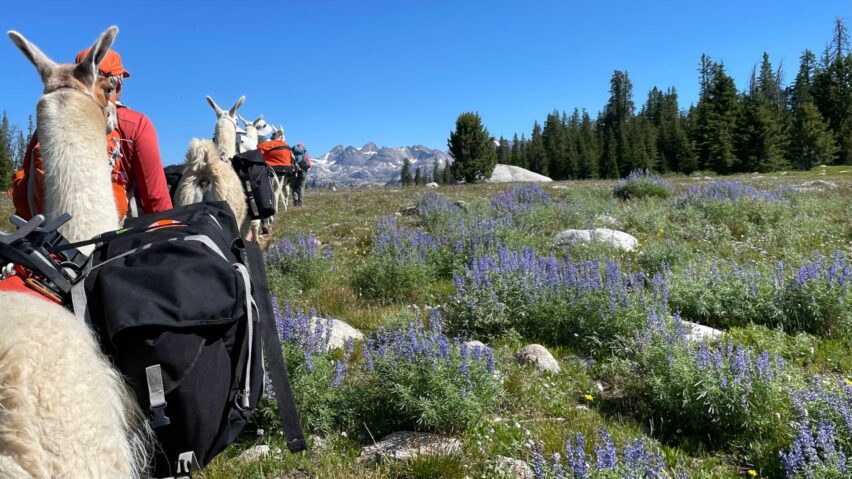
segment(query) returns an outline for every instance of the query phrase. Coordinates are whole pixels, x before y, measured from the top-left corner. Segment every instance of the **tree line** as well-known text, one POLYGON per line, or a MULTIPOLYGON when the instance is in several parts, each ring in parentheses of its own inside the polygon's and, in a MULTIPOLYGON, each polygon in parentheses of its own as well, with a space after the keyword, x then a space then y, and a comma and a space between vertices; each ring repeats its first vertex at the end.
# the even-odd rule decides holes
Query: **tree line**
POLYGON ((542 125, 536 120, 529 136, 515 134, 511 141, 502 137, 496 142, 497 163, 521 166, 554 179, 619 178, 636 169, 689 173, 700 170, 711 170, 717 173, 762 172, 790 168, 807 169, 820 164, 852 164, 852 59, 848 32, 842 20, 837 18, 832 39, 819 59, 809 49, 803 52, 795 79, 786 87, 782 86, 783 71, 780 67, 775 70, 767 53, 753 70, 747 89, 739 93, 724 64, 702 54, 699 65, 700 94, 698 102, 685 111, 679 109, 677 92, 674 87, 663 90, 653 86, 638 113, 633 98, 633 87, 627 72, 615 70, 610 81, 610 99, 595 119, 585 110, 575 109, 570 113, 554 111, 547 115, 542 125))
POLYGON ((29 117, 27 130, 25 131, 11 123, 6 112, 3 111, 0 121, 0 190, 4 191, 11 186, 13 172, 23 163, 26 147, 33 132, 33 127, 32 116, 29 117))
POLYGON ((410 159, 405 158, 400 171, 400 181, 403 186, 424 186, 430 182, 434 182, 438 184, 450 184, 454 182, 454 179, 451 165, 447 164, 442 165, 438 160, 433 161, 431 173, 427 166, 422 167, 418 166, 412 174, 412 165, 410 159))

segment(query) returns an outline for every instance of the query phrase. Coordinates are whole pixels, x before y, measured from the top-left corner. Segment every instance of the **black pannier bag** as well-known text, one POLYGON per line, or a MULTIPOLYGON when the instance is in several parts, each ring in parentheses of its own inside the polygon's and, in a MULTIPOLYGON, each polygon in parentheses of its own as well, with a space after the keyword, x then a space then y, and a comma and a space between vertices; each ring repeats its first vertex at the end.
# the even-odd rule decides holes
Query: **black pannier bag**
POLYGON ((164 168, 165 175, 170 197, 173 203, 178 184, 182 177, 185 170, 185 164, 179 164, 175 165, 171 165, 164 168))
POLYGON ((127 220, 122 230, 102 235, 84 274, 87 278, 72 290, 75 314, 86 317, 99 337, 101 347, 127 379, 141 406, 148 414, 159 443, 152 472, 155 477, 187 476, 195 466, 203 466, 234 441, 255 410, 262 393, 264 371, 262 354, 265 350, 290 449, 296 452, 305 448, 272 314, 272 305, 259 246, 241 239, 233 214, 224 202, 193 204, 165 212, 127 220))
POLYGON ((266 163, 260 150, 252 150, 236 155, 230 160, 241 181, 247 198, 248 206, 248 213, 252 219, 264 219, 275 215, 275 173, 266 163))

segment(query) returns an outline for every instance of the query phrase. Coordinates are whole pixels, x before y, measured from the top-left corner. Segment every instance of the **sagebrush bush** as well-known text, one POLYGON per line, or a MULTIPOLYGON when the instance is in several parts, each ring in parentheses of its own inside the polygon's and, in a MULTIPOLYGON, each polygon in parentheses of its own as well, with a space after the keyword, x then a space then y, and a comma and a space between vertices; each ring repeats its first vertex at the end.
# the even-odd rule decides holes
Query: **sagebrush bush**
POLYGON ((617 198, 624 200, 652 197, 667 198, 671 196, 673 189, 672 185, 660 176, 652 174, 646 170, 633 170, 626 178, 620 179, 613 188, 613 195, 617 198))

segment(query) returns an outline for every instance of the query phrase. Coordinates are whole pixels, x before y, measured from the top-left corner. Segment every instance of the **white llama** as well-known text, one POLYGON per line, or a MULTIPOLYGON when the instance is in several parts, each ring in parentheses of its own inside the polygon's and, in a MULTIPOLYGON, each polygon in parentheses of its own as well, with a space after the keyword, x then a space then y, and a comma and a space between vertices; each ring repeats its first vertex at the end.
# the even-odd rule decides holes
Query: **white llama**
MULTIPOLYGON (((35 295, 26 293, 2 292, 0 298, 0 476, 4 478, 49 478, 94 477, 139 478, 147 460, 150 432, 135 398, 101 352, 89 329, 64 308, 35 295)), ((71 242, 86 239, 119 226, 106 151, 108 117, 115 114, 107 99, 111 87, 108 80, 99 77, 97 67, 115 39, 119 29, 113 26, 101 34, 84 60, 77 64, 56 64, 19 33, 10 30, 9 37, 36 67, 44 85, 44 93, 37 105, 37 127, 42 150, 45 182, 45 216, 50 220, 67 211, 74 217, 61 230, 71 242)))
POLYGON ((232 210, 243 238, 251 238, 250 231, 251 225, 245 193, 241 181, 229 161, 237 152, 237 133, 236 112, 245 100, 244 96, 239 98, 230 110, 222 110, 211 97, 207 96, 207 100, 216 113, 217 121, 215 125, 213 141, 193 139, 186 155, 186 168, 175 192, 175 200, 176 206, 186 205, 203 201, 226 201, 232 210))

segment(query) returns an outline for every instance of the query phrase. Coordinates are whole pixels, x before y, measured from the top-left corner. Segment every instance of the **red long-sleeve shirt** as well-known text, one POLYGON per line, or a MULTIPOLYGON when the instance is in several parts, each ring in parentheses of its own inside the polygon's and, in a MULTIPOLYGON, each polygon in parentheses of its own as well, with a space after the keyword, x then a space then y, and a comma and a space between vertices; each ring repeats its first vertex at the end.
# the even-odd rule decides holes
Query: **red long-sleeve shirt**
MULTIPOLYGON (((140 214, 150 214, 168 210, 173 208, 160 157, 155 127, 145 115, 120 104, 117 108, 119 122, 118 128, 121 139, 122 169, 128 177, 128 187, 136 190, 127 192, 128 199, 133 195, 141 205, 140 214)), ((37 131, 32 137, 27 147, 25 157, 30 158, 38 142, 37 131)), ((19 200, 22 204, 16 203, 17 214, 28 218, 32 214, 28 213, 29 209, 22 210, 26 198, 22 196, 19 200)))
POLYGON ((121 150, 124 157, 125 171, 132 182, 143 211, 148 214, 172 209, 172 205, 159 152, 156 130, 148 118, 143 114, 122 105, 118 105, 117 110, 119 122, 118 129, 122 139, 121 150))

